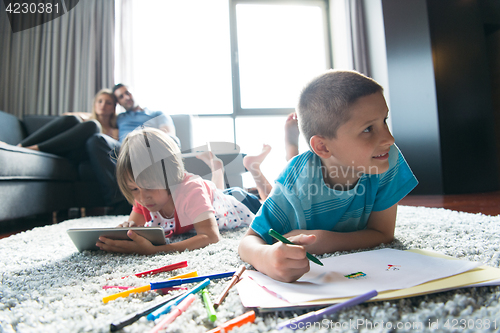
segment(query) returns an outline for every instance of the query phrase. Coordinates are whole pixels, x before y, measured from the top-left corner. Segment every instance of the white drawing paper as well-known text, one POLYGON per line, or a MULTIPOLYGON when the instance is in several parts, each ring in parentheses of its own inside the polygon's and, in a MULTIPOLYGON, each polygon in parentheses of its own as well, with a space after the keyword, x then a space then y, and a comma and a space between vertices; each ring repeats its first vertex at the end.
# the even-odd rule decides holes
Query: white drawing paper
POLYGON ((480 263, 458 260, 452 260, 428 256, 411 252, 392 249, 381 249, 321 259, 323 267, 310 262, 311 270, 297 281, 292 283, 279 282, 259 272, 246 270, 245 274, 251 278, 258 284, 266 289, 291 303, 296 303, 329 298, 351 297, 362 294, 374 289, 379 292, 407 288, 430 281, 459 274, 478 267, 480 263))

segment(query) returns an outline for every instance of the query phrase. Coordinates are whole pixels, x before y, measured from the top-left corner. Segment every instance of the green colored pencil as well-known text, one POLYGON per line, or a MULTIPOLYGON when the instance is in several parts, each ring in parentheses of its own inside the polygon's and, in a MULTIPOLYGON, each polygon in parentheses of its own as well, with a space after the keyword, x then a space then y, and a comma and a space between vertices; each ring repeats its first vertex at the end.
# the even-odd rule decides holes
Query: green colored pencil
POLYGON ((208 318, 211 322, 215 322, 215 321, 217 318, 215 310, 213 305, 208 294, 208 292, 206 288, 204 288, 201 292, 202 297, 207 313, 208 318))

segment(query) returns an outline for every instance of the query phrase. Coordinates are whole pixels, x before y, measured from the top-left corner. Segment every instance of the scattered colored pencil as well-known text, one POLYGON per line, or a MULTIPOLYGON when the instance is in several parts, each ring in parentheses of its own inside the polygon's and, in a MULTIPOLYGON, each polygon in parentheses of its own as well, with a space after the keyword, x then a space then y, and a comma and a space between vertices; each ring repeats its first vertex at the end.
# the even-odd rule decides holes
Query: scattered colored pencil
POLYGON ((250 311, 246 313, 226 322, 223 324, 207 332, 208 333, 215 333, 228 332, 233 329, 233 328, 242 326, 248 323, 253 323, 255 319, 255 313, 254 311, 250 311))

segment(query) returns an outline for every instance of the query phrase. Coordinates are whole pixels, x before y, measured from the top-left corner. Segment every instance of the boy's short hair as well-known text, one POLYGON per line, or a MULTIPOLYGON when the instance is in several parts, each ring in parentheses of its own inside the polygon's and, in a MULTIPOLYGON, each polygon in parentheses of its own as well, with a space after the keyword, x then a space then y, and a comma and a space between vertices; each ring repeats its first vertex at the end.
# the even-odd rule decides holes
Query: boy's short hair
POLYGON ((154 128, 145 127, 135 130, 128 134, 121 146, 117 162, 116 172, 118 185, 121 191, 129 203, 134 204, 134 198, 127 183, 132 180, 141 188, 146 189, 162 189, 166 190, 171 194, 172 187, 181 183, 184 179, 184 174, 185 170, 180 151, 174 140, 165 132, 154 128))
POLYGON ((379 92, 383 92, 383 88, 374 80, 358 72, 342 70, 330 70, 309 82, 301 92, 297 109, 298 118, 300 129, 306 140, 309 143, 312 136, 319 135, 328 138, 335 138, 339 127, 350 119, 349 107, 359 98, 379 92))

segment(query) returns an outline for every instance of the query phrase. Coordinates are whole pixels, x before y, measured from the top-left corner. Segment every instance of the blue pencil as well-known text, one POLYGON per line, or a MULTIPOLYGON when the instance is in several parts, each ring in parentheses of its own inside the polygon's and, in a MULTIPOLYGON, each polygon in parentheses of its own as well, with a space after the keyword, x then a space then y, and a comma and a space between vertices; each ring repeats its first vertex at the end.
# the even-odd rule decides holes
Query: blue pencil
POLYGON ((202 281, 208 278, 208 279, 212 280, 217 279, 229 277, 233 276, 235 272, 234 271, 230 272, 209 275, 201 276, 190 278, 169 280, 161 282, 156 282, 150 283, 151 290, 157 289, 161 289, 180 285, 189 283, 193 283, 202 281))

